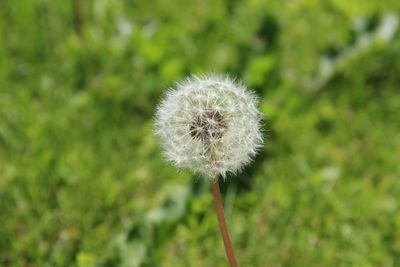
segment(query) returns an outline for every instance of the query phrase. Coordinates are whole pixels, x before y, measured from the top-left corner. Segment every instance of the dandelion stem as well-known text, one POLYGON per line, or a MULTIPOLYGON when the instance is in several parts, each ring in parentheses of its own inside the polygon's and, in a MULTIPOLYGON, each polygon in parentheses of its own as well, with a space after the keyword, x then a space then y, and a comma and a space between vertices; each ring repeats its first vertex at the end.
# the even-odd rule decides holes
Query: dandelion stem
POLYGON ((237 267, 238 265, 230 238, 225 218, 224 212, 221 195, 218 180, 216 176, 215 178, 211 180, 211 186, 214 199, 215 208, 221 233, 223 240, 225 248, 226 253, 231 267, 237 267))

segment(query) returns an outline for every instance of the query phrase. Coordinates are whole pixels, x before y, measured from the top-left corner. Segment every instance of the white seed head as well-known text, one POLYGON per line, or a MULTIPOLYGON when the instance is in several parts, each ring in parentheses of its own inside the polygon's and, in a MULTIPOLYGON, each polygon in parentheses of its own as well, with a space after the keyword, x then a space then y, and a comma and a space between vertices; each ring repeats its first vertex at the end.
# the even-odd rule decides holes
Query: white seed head
POLYGON ((155 133, 159 138, 165 154, 166 159, 179 168, 186 168, 211 178, 220 175, 224 178, 227 173, 235 173, 252 160, 263 143, 261 131, 261 115, 257 108, 257 97, 242 85, 234 83, 229 77, 223 77, 215 75, 201 77, 195 76, 190 77, 183 82, 177 83, 176 87, 168 91, 158 107, 155 118, 155 133))

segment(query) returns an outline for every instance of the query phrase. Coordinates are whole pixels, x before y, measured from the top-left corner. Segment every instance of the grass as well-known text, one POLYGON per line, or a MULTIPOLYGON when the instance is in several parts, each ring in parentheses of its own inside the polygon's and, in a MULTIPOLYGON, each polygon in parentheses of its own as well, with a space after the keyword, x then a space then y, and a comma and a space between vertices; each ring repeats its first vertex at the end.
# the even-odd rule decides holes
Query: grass
POLYGON ((256 161, 237 177, 221 183, 227 218, 240 266, 400 266, 400 166, 400 126, 399 61, 400 41, 398 32, 387 42, 376 41, 343 62, 316 90, 312 81, 319 81, 321 58, 341 58, 362 34, 376 32, 387 10, 400 11, 399 4, 389 1, 363 1, 361 7, 357 2, 331 1, 327 4, 305 0, 289 6, 278 0, 266 8, 263 1, 216 1, 172 2, 87 1, 83 7, 85 16, 82 37, 75 33, 70 2, 36 1, 21 0, 0 3, 0 134, 0 266, 226 266, 225 254, 213 208, 209 185, 200 177, 193 177, 187 172, 178 172, 162 160, 160 150, 152 133, 152 117, 159 98, 166 88, 185 75, 210 71, 228 72, 240 78, 260 95, 260 108, 265 114, 266 144, 256 161), (365 29, 355 30, 352 23, 356 16, 366 25, 365 29))

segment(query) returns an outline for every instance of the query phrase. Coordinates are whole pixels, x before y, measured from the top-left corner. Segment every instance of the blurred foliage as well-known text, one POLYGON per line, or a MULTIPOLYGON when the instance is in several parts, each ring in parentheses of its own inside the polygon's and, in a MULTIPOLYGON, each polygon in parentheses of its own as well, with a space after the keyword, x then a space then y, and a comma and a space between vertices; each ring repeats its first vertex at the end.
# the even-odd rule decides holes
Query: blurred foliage
POLYGON ((241 79, 260 96, 260 108, 265 113, 266 144, 256 161, 237 177, 221 183, 230 228, 240 266, 380 266, 385 267, 400 266, 400 92, 400 38, 398 26, 400 4, 399 0, 326 0, 268 1, 178 0, 134 1, 110 0, 82 1, 82 33, 76 31, 72 1, 30 0, 0 1, 0 266, 176 266, 227 266, 207 182, 186 172, 178 172, 163 162, 157 142, 152 134, 152 118, 156 104, 164 91, 176 81, 191 73, 217 72, 228 73, 241 79))

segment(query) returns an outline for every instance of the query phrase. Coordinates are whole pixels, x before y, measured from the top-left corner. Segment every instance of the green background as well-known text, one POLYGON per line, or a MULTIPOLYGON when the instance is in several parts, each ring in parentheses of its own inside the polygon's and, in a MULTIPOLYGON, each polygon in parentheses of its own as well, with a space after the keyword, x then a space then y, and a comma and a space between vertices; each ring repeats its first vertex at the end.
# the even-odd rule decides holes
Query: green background
POLYGON ((241 80, 260 96, 260 109, 264 115, 265 145, 255 161, 239 175, 221 183, 227 218, 240 266, 287 266, 322 267, 327 266, 400 267, 400 2, 396 0, 297 0, 287 1, 235 0, 150 0, 146 1, 94 0, 81 1, 73 9, 73 1, 35 0, 2 0, 0 4, 0 266, 124 266, 228 266, 213 207, 209 184, 202 178, 173 168, 163 161, 152 126, 155 108, 165 90, 187 75, 213 72, 226 73, 241 80), (73 16, 80 10, 81 23, 73 16))

